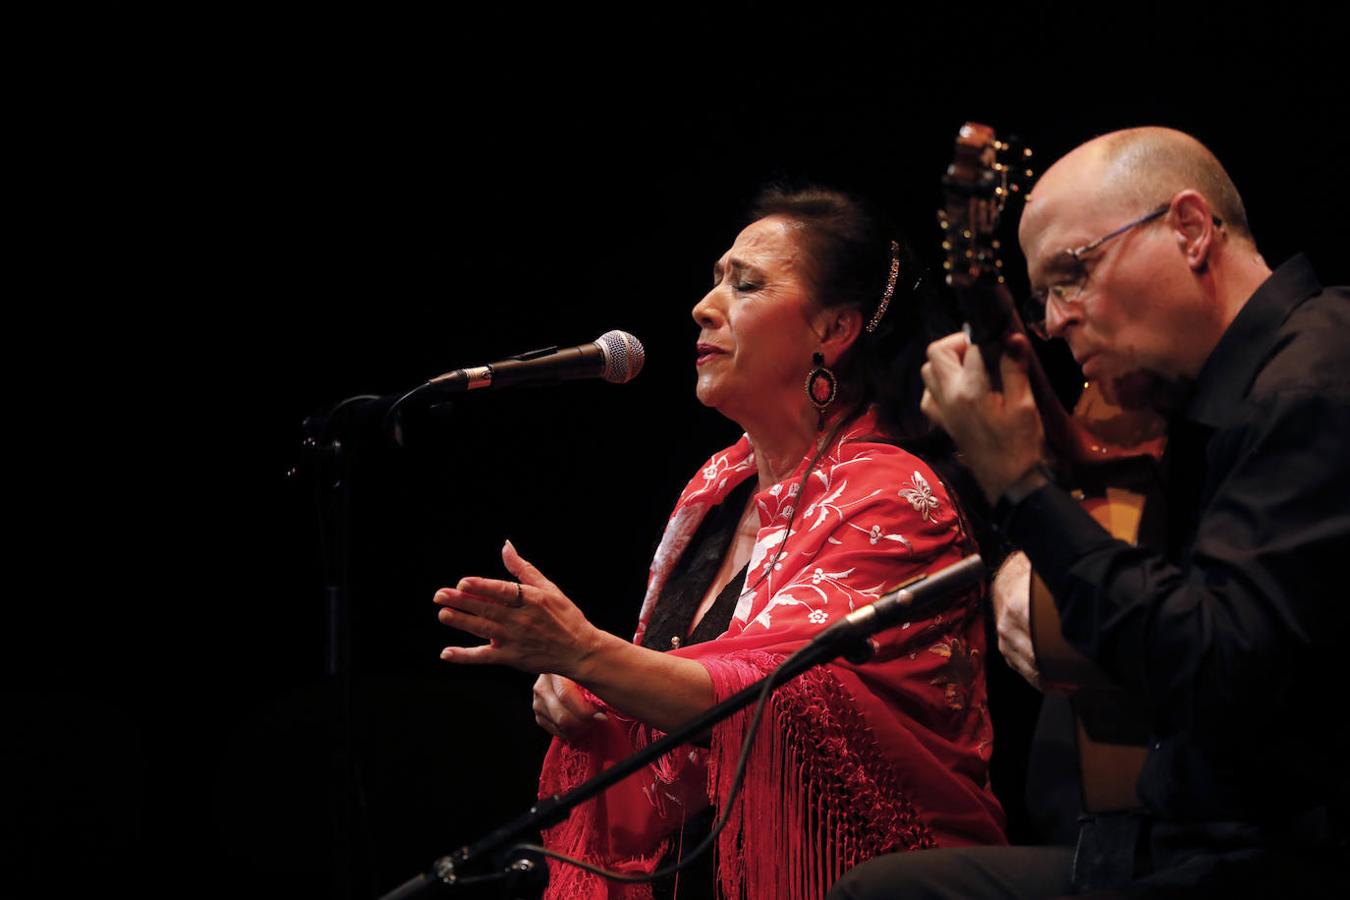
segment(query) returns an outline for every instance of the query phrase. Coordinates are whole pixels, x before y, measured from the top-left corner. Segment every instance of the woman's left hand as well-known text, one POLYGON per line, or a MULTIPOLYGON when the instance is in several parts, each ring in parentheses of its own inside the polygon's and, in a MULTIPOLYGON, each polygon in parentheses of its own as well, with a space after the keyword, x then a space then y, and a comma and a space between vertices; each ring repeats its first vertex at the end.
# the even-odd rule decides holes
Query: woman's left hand
POLYGON ((604 633, 590 624, 580 610, 539 570, 519 556, 509 540, 502 548, 503 563, 518 582, 467 576, 456 587, 437 590, 433 601, 442 607, 437 616, 442 623, 488 640, 487 644, 474 647, 446 647, 440 657, 450 662, 470 664, 502 664, 533 673, 553 673, 572 677, 603 640, 604 633))

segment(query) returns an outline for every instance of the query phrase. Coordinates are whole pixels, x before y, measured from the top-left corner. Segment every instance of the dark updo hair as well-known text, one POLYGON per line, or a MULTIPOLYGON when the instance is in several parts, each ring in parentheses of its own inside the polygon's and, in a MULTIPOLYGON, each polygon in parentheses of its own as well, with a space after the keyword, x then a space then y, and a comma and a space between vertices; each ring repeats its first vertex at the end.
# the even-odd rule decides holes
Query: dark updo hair
POLYGON ((837 367, 842 399, 860 412, 873 402, 878 406, 880 424, 890 436, 905 442, 928 435, 931 426, 918 410, 923 388, 919 375, 928 343, 960 327, 957 315, 919 258, 893 225, 858 199, 839 191, 816 186, 797 188, 774 186, 763 189, 751 205, 751 220, 780 215, 796 224, 808 258, 807 271, 817 301, 826 307, 851 306, 859 308, 864 326, 871 320, 884 294, 892 259, 891 242, 899 244, 899 271, 891 301, 874 332, 863 331, 837 367))
POLYGON ((796 223, 808 258, 806 270, 817 301, 826 307, 857 306, 865 326, 871 320, 883 296, 890 271, 892 240, 899 245, 899 272, 889 305, 872 333, 864 329, 836 367, 842 401, 849 404, 849 412, 836 424, 830 440, 822 442, 808 469, 808 474, 834 435, 872 403, 878 407, 878 423, 884 432, 874 438, 894 443, 925 460, 935 470, 966 515, 967 523, 991 573, 1010 549, 993 527, 990 507, 969 471, 959 462, 954 445, 945 433, 934 428, 918 408, 924 388, 919 374, 930 343, 961 328, 961 316, 941 277, 931 274, 896 227, 860 200, 837 190, 815 186, 792 188, 774 186, 763 189, 750 206, 751 221, 777 215, 796 223))

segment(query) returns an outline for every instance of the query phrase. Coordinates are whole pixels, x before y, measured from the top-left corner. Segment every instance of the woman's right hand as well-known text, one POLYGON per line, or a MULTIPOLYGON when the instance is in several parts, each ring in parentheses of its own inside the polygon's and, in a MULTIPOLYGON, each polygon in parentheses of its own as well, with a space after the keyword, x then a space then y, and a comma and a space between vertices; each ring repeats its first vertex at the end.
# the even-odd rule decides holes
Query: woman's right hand
POLYGON ((597 721, 606 721, 607 717, 585 698, 576 683, 562 676, 547 673, 539 675, 533 690, 533 706, 536 722, 549 733, 569 743, 578 739, 597 721))

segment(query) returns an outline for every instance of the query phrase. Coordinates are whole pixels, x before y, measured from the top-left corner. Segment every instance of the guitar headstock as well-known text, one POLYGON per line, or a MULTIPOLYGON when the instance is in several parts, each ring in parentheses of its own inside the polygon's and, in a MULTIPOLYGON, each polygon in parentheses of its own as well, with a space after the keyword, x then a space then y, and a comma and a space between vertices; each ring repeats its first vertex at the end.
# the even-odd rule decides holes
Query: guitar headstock
POLYGON ((1013 140, 1000 141, 991 126, 968 121, 961 128, 956 140, 954 157, 943 178, 944 207, 937 212, 943 233, 944 266, 947 282, 955 286, 989 280, 1004 283, 999 255, 1000 242, 995 235, 1005 207, 1009 200, 1023 194, 1033 175, 1030 167, 1031 151, 1013 140))

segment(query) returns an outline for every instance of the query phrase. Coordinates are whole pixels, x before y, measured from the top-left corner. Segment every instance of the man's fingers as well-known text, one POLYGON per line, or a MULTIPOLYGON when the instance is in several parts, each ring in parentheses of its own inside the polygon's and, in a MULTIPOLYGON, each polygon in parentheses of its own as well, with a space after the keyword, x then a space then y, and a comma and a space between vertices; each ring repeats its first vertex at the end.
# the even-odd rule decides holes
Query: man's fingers
POLYGON ((1010 336, 1007 345, 1007 352, 1003 353, 1000 362, 1000 372, 1003 385, 1002 392, 1008 397, 1020 397, 1029 392, 1028 363, 1028 356, 1032 351, 1027 339, 1021 333, 1010 336))
POLYGON ((1029 665, 1018 670, 1019 674, 1035 689, 1040 692, 1044 691, 1041 677, 1037 669, 1029 665))
POLYGON ((945 423, 942 417, 940 407, 938 406, 931 389, 925 388, 920 403, 920 410, 933 424, 937 428, 946 431, 945 423))
POLYGON ((928 348, 929 359, 936 355, 941 356, 952 356, 959 365, 961 357, 970 345, 969 339, 964 331, 958 331, 947 335, 931 343, 928 348))
POLYGON ((1034 651, 1029 638, 1025 633, 1006 633, 1000 630, 998 636, 999 651, 1009 666, 1038 690, 1041 690, 1041 681, 1039 671, 1036 665, 1034 651))
POLYGON ((921 369, 921 376, 930 389, 935 385, 945 383, 959 372, 970 345, 969 340, 963 332, 957 332, 932 343, 927 349, 927 362, 924 367, 930 371, 925 377, 921 369))
POLYGON ((1004 627, 1004 615, 1012 615, 1016 619, 1024 619, 1018 608, 1027 605, 1030 588, 1030 561, 1023 552, 1019 551, 1009 555, 996 573, 993 581, 991 593, 995 614, 1001 627, 1004 627))
POLYGON ((969 379, 974 379, 988 390, 988 375, 982 352, 978 345, 970 344, 966 349, 961 359, 961 369, 965 377, 969 379))

